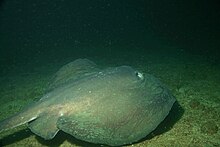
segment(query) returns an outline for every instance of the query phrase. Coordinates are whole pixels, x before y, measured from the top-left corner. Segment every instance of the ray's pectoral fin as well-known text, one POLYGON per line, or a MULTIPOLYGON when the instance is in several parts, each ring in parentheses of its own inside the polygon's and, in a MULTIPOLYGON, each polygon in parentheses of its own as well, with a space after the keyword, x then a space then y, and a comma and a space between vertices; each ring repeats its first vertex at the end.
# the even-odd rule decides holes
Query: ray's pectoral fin
POLYGON ((37 119, 29 123, 28 126, 31 130, 31 131, 39 136, 40 136, 46 140, 50 140, 50 139, 54 138, 54 137, 57 133, 59 130, 56 125, 58 117, 59 117, 58 115, 49 113, 42 113, 37 119))
POLYGON ((51 80, 51 81, 47 90, 50 91, 62 85, 71 81, 73 81, 77 80, 86 75, 92 74, 93 73, 99 71, 96 64, 93 62, 87 59, 78 59, 65 65, 58 70, 55 74, 51 80))
POLYGON ((57 122, 57 127, 61 130, 69 134, 75 136, 73 137, 79 138, 78 136, 79 134, 83 136, 83 133, 87 132, 85 131, 87 130, 81 131, 79 130, 81 129, 83 130, 85 128, 86 124, 83 124, 79 121, 77 121, 77 118, 72 118, 68 116, 62 116, 64 117, 60 117, 57 122))
MULTIPOLYGON (((57 127, 61 130, 73 136, 78 139, 86 141, 95 143, 99 143, 103 138, 108 138, 108 129, 107 129, 101 125, 101 122, 97 119, 88 119, 87 116, 82 115, 78 116, 70 115, 72 116, 63 116, 58 119, 57 123, 57 127)), ((111 139, 110 137, 109 139, 111 139)))
POLYGON ((74 131, 76 131, 75 126, 76 128, 75 123, 75 122, 73 119, 72 121, 67 117, 60 117, 57 122, 57 125, 59 129, 65 132, 74 136, 75 136, 76 132, 74 131))

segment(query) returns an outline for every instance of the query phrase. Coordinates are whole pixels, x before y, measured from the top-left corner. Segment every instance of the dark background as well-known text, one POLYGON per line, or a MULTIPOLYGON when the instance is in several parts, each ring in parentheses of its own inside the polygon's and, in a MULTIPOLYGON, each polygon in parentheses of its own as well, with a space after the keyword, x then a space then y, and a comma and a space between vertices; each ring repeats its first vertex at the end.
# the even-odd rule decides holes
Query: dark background
POLYGON ((128 53, 140 53, 142 56, 149 53, 166 54, 168 57, 171 52, 177 53, 183 50, 189 54, 202 55, 208 58, 215 58, 217 61, 219 57, 220 33, 220 6, 217 0, 182 0, 178 1, 170 0, 37 0, 9 0, 7 1, 0 1, 0 64, 2 67, 21 64, 22 65, 31 62, 40 62, 42 63, 55 60, 63 60, 66 58, 91 57, 96 56, 104 58, 120 58, 120 55, 128 53))

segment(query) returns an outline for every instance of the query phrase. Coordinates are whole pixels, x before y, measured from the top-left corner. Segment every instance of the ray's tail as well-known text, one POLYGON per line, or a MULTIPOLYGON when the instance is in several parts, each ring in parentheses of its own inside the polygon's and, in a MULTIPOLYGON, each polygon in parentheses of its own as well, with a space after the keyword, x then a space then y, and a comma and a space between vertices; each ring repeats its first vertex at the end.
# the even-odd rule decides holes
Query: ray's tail
POLYGON ((35 112, 31 110, 33 109, 26 109, 22 111, 13 115, 12 116, 1 121, 0 122, 0 133, 7 130, 11 129, 24 124, 35 119, 36 119, 38 114, 35 112))

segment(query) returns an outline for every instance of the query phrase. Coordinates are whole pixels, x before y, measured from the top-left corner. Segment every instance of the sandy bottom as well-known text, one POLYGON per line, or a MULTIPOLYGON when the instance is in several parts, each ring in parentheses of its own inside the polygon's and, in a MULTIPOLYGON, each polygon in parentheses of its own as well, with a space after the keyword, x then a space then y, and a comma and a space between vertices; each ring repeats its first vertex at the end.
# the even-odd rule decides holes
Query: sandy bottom
MULTIPOLYGON (((173 93, 178 102, 173 108, 170 114, 164 122, 153 132, 145 138, 138 142, 127 146, 141 146, 156 147, 165 146, 174 147, 179 146, 183 147, 188 146, 197 147, 209 147, 220 146, 220 133, 219 129, 220 125, 220 66, 200 56, 181 55, 182 58, 161 56, 147 55, 148 56, 143 56, 126 61, 122 59, 113 59, 110 61, 106 59, 91 59, 102 66, 110 66, 124 64, 131 65, 141 71, 149 73, 159 78, 162 82, 166 84, 173 93)), ((15 113, 22 109, 27 104, 37 100, 41 97, 51 76, 64 63, 54 64, 50 63, 37 67, 33 67, 32 71, 22 71, 15 68, 12 73, 0 78, 0 120, 15 113)), ((58 146, 62 147, 69 146, 100 146, 77 140, 71 136, 60 131, 52 141, 46 141, 41 138, 36 136, 28 129, 22 126, 0 134, 0 146, 34 146, 38 147, 43 146, 58 146)))

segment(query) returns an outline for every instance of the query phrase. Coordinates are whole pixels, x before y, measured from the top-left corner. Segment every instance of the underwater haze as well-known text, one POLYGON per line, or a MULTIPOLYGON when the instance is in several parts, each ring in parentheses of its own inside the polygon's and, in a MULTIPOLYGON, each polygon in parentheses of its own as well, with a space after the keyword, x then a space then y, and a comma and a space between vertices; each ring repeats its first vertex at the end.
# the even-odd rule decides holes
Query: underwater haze
MULTIPOLYGON (((20 111, 28 104, 39 100, 45 93, 49 82, 60 67, 79 58, 86 58, 93 61, 102 68, 126 65, 131 66, 141 72, 154 75, 172 92, 177 102, 166 119, 150 134, 141 140, 129 146, 147 146, 151 147, 172 146, 184 147, 189 146, 220 146, 220 31, 220 12, 218 0, 187 0, 183 1, 161 0, 36 0, 0 0, 0 7, 0 121, 20 111)), ((47 141, 37 136, 24 126, 0 133, 0 146, 16 147, 21 146, 100 146, 96 144, 81 141, 61 131, 52 140, 47 141)))

